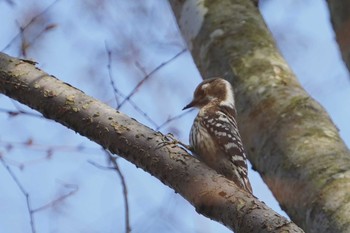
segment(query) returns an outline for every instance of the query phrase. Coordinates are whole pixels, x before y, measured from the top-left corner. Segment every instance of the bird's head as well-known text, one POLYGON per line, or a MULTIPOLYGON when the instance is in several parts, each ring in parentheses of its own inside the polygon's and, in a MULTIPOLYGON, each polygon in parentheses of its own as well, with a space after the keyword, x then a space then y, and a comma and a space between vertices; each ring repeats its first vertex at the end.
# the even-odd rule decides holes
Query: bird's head
POLYGON ((210 78, 212 79, 207 79, 200 83, 195 90, 193 100, 187 105, 183 109, 183 110, 194 107, 201 108, 209 104, 217 104, 222 106, 226 106, 234 108, 234 104, 233 92, 232 87, 230 83, 224 79, 220 78, 210 78))

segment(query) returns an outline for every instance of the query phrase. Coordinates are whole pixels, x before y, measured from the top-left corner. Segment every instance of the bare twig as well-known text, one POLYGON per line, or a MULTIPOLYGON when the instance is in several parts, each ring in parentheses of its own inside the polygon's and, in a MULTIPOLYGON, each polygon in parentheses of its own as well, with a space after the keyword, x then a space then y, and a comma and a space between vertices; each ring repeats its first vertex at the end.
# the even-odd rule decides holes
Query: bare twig
POLYGON ((110 162, 113 164, 114 168, 120 179, 122 184, 124 201, 125 215, 125 233, 130 233, 131 231, 130 223, 129 210, 128 198, 127 187, 125 179, 123 174, 122 173, 116 160, 117 158, 113 156, 110 152, 106 150, 106 153, 109 158, 110 162))
MULTIPOLYGON (((25 43, 25 47, 22 49, 22 53, 23 51, 24 53, 29 46, 34 44, 34 42, 40 38, 45 33, 53 29, 58 25, 55 24, 50 24, 48 25, 44 28, 30 41, 28 40, 26 44, 25 43)), ((25 58, 26 57, 25 54, 23 54, 25 58)), ((24 39, 24 37, 21 38, 24 39)), ((23 34, 23 31, 22 32, 23 34)))
MULTIPOLYGON (((122 107, 125 103, 127 101, 135 94, 140 86, 156 72, 166 65, 173 61, 174 60, 186 51, 187 50, 186 48, 182 50, 174 56, 168 60, 162 63, 149 73, 145 75, 145 76, 134 88, 126 97, 117 107, 118 109, 122 107)), ((139 69, 141 68, 136 64, 139 69)), ((140 70, 144 72, 144 70, 142 69, 140 70)))
MULTIPOLYGON (((10 41, 5 47, 1 50, 2 52, 9 48, 14 41, 19 37, 21 37, 23 36, 23 32, 33 23, 40 17, 49 11, 59 0, 56 0, 53 2, 41 12, 35 16, 24 26, 19 26, 20 30, 10 41)), ((21 49, 23 50, 23 48, 21 49)), ((23 51, 21 52, 23 53, 23 51)))
POLYGON ((117 158, 118 157, 114 157, 109 151, 105 150, 106 154, 108 158, 108 161, 112 163, 113 167, 109 167, 103 166, 92 161, 87 161, 91 164, 96 167, 100 169, 107 170, 115 170, 119 177, 121 181, 122 185, 124 202, 125 214, 125 233, 130 233, 131 231, 130 223, 129 210, 128 198, 127 187, 125 179, 123 174, 122 173, 116 160, 117 158))
POLYGON ((68 146, 70 145, 43 145, 36 143, 31 139, 21 142, 11 142, 0 140, 0 146, 2 146, 8 148, 10 144, 12 149, 14 146, 19 147, 24 147, 26 150, 29 147, 34 150, 45 151, 45 152, 52 151, 50 152, 57 151, 73 152, 75 151, 80 152, 82 151, 91 153, 95 153, 100 151, 102 150, 97 147, 98 148, 87 147, 80 145, 68 146))
MULTIPOLYGON (((140 108, 138 106, 136 103, 129 99, 128 101, 131 106, 140 114, 153 125, 153 127, 157 128, 158 127, 159 127, 157 123, 145 112, 140 108)), ((125 95, 121 96, 124 97, 125 97, 125 95)))
POLYGON ((67 188, 71 188, 72 190, 66 194, 65 194, 50 202, 42 206, 32 210, 32 213, 35 213, 43 210, 54 206, 61 202, 67 198, 75 194, 78 190, 79 189, 77 185, 68 184, 64 184, 65 187, 67 188))
MULTIPOLYGON (((117 88, 115 83, 113 77, 111 69, 111 61, 112 53, 110 49, 108 47, 107 43, 105 43, 105 46, 108 58, 108 62, 107 67, 108 69, 110 82, 113 89, 117 107, 119 104, 119 100, 118 96, 122 97, 124 99, 126 98, 125 94, 124 94, 117 88)), ((148 116, 148 114, 138 107, 138 105, 130 99, 128 101, 133 108, 147 120, 154 126, 152 127, 158 127, 158 125, 152 118, 148 116)))
POLYGON ((70 145, 44 145, 38 144, 33 142, 33 139, 29 138, 28 140, 21 142, 9 142, 0 140, 0 148, 4 148, 8 152, 14 149, 14 148, 19 149, 23 149, 27 151, 29 149, 33 151, 37 151, 45 153, 44 157, 28 160, 24 163, 8 158, 6 160, 7 164, 17 167, 22 170, 26 166, 38 163, 51 158, 55 152, 77 152, 92 153, 96 154, 102 150, 99 148, 95 148, 87 147, 80 145, 68 146, 70 145))
POLYGON ((36 117, 46 119, 43 116, 35 113, 28 112, 21 110, 15 111, 7 109, 1 108, 0 107, 0 112, 7 113, 10 117, 14 117, 20 115, 20 114, 36 117))
POLYGON ((14 181, 22 193, 25 197, 27 206, 27 209, 29 214, 30 220, 31 232, 34 233, 36 232, 35 227, 34 220, 33 211, 31 207, 30 198, 29 193, 25 190, 23 186, 18 179, 11 169, 6 163, 3 158, 1 154, 0 155, 0 160, 2 164, 6 169, 11 177, 14 181))
POLYGON ((20 24, 21 23, 17 22, 19 29, 19 33, 21 40, 21 47, 20 45, 21 51, 21 55, 23 55, 23 57, 26 57, 26 50, 28 46, 28 43, 26 41, 26 37, 25 39, 24 33, 25 27, 20 26, 20 24))
POLYGON ((111 66, 111 61, 112 53, 110 49, 108 47, 107 42, 105 42, 105 47, 107 54, 108 62, 107 66, 110 82, 113 89, 116 103, 117 107, 119 104, 119 100, 118 95, 120 92, 116 86, 113 78, 111 66))
POLYGON ((93 161, 89 160, 87 162, 96 167, 103 170, 113 170, 116 168, 112 167, 103 166, 93 161))
POLYGON ((193 111, 195 109, 190 109, 190 110, 177 115, 172 117, 169 117, 166 121, 159 125, 156 129, 157 131, 164 127, 164 126, 177 119, 179 119, 189 113, 193 111))

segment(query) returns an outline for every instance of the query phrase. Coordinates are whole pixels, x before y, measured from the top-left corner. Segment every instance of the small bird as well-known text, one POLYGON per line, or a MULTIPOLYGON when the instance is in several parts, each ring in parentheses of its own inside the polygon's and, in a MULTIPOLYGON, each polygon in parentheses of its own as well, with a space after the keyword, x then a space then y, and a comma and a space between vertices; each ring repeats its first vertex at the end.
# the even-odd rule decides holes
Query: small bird
POLYGON ((190 132, 190 146, 197 157, 210 167, 234 182, 241 188, 252 194, 252 188, 247 176, 247 166, 245 153, 235 118, 236 112, 232 86, 229 82, 221 78, 212 78, 205 80, 199 84, 194 93, 193 100, 182 110, 194 107, 199 108, 199 112, 195 119, 190 132))

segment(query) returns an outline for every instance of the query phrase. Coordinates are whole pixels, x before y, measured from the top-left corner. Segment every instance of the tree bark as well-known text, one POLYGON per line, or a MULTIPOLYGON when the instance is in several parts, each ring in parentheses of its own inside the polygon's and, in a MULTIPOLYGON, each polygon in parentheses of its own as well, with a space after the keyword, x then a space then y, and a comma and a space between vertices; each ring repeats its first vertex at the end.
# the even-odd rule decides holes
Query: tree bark
POLYGON ((157 178, 180 194, 194 206, 198 212, 212 219, 220 222, 236 232, 254 232, 258 233, 277 232, 303 232, 300 228, 276 213, 250 194, 240 189, 233 183, 206 166, 193 157, 175 143, 167 140, 166 136, 147 127, 130 118, 124 114, 88 96, 79 90, 47 74, 35 67, 32 62, 17 59, 0 53, 0 92, 29 106, 39 111, 47 118, 52 119, 64 125, 78 133, 96 142, 113 153, 116 153, 157 178))
POLYGON ((332 1, 328 0, 327 2, 329 7, 330 16, 334 31, 336 35, 336 39, 338 43, 342 57, 349 71, 350 69, 350 29, 349 31, 350 25, 350 0, 341 0, 336 1, 332 0, 332 1))
POLYGON ((304 91, 288 66, 277 50, 271 35, 257 9, 251 1, 239 0, 169 0, 180 29, 191 51, 195 61, 203 77, 222 76, 233 83, 238 114, 238 123, 245 147, 248 152, 248 158, 270 188, 282 207, 294 221, 306 231, 311 233, 350 232, 350 152, 340 137, 337 129, 324 109, 304 91))

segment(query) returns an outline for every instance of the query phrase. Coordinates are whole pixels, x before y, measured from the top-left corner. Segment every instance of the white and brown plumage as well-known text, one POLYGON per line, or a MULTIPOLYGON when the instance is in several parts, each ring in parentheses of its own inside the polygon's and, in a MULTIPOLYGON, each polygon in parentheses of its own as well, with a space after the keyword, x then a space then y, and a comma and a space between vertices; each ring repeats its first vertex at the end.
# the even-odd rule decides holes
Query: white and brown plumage
POLYGON ((235 118, 236 114, 235 104, 233 94, 232 85, 227 81, 220 78, 214 78, 205 80, 199 84, 194 93, 194 98, 184 109, 195 107, 199 108, 199 112, 193 123, 190 133, 190 145, 198 158, 212 168, 229 179, 233 181, 240 187, 251 193, 252 189, 247 176, 247 166, 245 153, 235 118))

